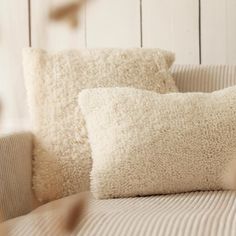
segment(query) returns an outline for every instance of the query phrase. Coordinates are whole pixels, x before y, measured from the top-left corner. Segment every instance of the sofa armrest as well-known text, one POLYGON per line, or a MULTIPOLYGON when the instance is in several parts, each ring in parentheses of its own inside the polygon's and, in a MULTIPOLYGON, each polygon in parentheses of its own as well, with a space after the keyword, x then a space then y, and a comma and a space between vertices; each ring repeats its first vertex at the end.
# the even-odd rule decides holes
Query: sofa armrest
POLYGON ((12 218, 25 214, 29 212, 33 209, 33 196, 31 184, 32 180, 32 135, 29 133, 20 133, 18 134, 10 135, 8 136, 0 137, 0 213, 5 221, 6 220, 12 218))

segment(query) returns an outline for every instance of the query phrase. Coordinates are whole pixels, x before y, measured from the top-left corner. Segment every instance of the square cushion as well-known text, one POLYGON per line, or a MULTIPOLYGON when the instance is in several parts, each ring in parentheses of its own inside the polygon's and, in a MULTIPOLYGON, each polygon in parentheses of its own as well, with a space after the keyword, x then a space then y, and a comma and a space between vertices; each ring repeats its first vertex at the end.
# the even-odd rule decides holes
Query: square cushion
POLYGON ((89 189, 89 175, 91 168, 91 159, 90 148, 87 142, 87 134, 82 116, 77 105, 77 97, 81 89, 99 87, 110 87, 127 86, 151 90, 162 93, 177 91, 175 84, 168 70, 174 60, 174 54, 157 49, 86 49, 66 51, 57 53, 48 53, 42 50, 32 49, 26 49, 24 52, 24 72, 30 110, 32 118, 34 134, 34 158, 33 185, 37 198, 41 201, 48 201, 89 189))

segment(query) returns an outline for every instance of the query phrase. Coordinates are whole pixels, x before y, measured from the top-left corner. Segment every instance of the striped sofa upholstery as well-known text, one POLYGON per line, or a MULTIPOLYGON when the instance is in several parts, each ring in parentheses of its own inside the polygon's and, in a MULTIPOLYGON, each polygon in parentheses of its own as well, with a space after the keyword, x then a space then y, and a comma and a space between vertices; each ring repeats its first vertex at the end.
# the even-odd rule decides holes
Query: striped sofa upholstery
MULTIPOLYGON (((89 207, 82 220, 75 230, 69 235, 88 236, 168 236, 236 236, 236 192, 224 191, 213 191, 211 192, 195 192, 182 194, 157 196, 134 198, 127 198, 103 200, 97 200, 91 199, 89 203, 89 207)), ((63 233, 62 227, 65 220, 67 202, 79 195, 75 195, 59 200, 57 204, 57 208, 52 207, 52 203, 40 207, 28 215, 10 220, 3 225, 8 231, 10 236, 38 236, 67 235, 63 233)))
POLYGON ((29 133, 21 133, 17 134, 6 136, 0 138, 0 211, 3 219, 9 219, 20 215, 25 214, 31 211, 33 206, 33 196, 31 188, 31 178, 32 166, 31 162, 32 158, 32 135, 29 133))
MULTIPOLYGON (((236 235, 236 192, 227 191, 219 191, 217 192, 200 192, 162 196, 156 196, 141 198, 115 199, 109 200, 97 200, 91 199, 88 211, 80 224, 73 233, 77 235, 172 235, 236 235)), ((26 133, 0 138, 0 208, 2 211, 4 219, 8 219, 25 214, 34 208, 33 201, 34 197, 31 188, 31 151, 32 147, 31 140, 31 135, 26 133)), ((236 66, 232 65, 207 66, 189 65, 175 65, 171 70, 180 92, 209 92, 231 86, 236 84, 236 66)), ((64 218, 62 215, 61 210, 74 195, 63 199, 59 200, 59 207, 52 210, 51 203, 41 206, 28 215, 9 220, 0 225, 9 230, 10 235, 59 235, 60 227, 64 218)))
POLYGON ((175 80, 180 92, 210 92, 221 89, 231 86, 236 85, 236 65, 180 65, 174 65, 171 70, 173 76, 175 80))

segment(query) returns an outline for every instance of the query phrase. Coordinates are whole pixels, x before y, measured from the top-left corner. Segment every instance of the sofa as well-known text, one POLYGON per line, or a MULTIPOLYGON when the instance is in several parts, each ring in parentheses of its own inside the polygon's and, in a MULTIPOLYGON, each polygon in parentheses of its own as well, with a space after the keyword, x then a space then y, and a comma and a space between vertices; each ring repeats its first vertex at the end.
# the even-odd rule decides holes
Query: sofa
MULTIPOLYGON (((88 208, 85 214, 71 235, 90 235, 88 236, 123 235, 127 236, 136 235, 178 235, 182 236, 197 235, 221 235, 231 236, 236 235, 236 191, 199 191, 194 192, 175 194, 143 197, 97 200, 92 197, 88 200, 88 208)), ((3 220, 0 227, 7 230, 8 235, 24 236, 31 235, 65 235, 61 233, 61 227, 66 216, 68 203, 79 197, 81 193, 53 201, 46 204, 39 203, 34 196, 31 186, 32 176, 32 139, 33 135, 29 131, 16 134, 8 135, 0 138, 0 207, 3 220)), ((199 65, 174 65, 172 69, 172 73, 180 92, 209 92, 236 85, 236 66, 230 65, 219 65, 215 66, 199 65)))

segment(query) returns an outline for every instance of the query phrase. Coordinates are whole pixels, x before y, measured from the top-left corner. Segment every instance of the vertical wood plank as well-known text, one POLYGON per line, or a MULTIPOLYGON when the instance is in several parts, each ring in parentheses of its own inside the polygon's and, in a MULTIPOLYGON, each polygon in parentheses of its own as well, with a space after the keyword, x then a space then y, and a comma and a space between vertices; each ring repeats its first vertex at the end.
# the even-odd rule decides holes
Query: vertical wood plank
POLYGON ((181 64, 199 64, 199 9, 198 0, 142 0, 143 22, 143 43, 144 47, 157 47, 170 50, 176 53, 176 63, 181 64))
POLYGON ((140 0, 94 0, 88 2, 86 12, 86 21, 87 43, 87 47, 141 47, 140 18, 140 0))
POLYGON ((28 13, 28 0, 1 0, 0 13, 0 99, 3 104, 3 122, 4 132, 21 129, 28 125, 28 115, 26 102, 26 98, 22 68, 22 48, 29 45, 28 13))
POLYGON ((236 19, 236 0, 202 0, 201 14, 202 42, 202 60, 203 64, 236 64, 236 29, 235 25, 236 19))
POLYGON ((61 50, 81 47, 85 47, 85 10, 83 9, 78 16, 80 24, 78 28, 72 28, 65 22, 53 22, 49 19, 49 15, 50 9, 67 4, 74 1, 62 0, 31 0, 31 18, 32 46, 45 49, 51 51, 56 51, 61 50))

